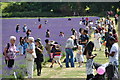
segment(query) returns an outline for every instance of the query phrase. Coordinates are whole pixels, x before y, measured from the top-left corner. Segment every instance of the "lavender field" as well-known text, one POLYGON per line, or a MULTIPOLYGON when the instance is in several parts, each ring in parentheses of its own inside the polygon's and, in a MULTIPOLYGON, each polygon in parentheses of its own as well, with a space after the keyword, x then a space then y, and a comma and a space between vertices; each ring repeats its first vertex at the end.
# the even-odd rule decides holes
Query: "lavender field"
MULTIPOLYGON (((71 18, 71 21, 68 21, 68 18, 42 18, 40 23, 39 21, 38 23, 38 19, 2 19, 2 48, 4 48, 4 47, 9 41, 9 37, 12 36, 12 35, 17 37, 17 41, 16 44, 18 44, 19 38, 20 37, 25 37, 26 35, 27 34, 23 33, 23 30, 22 29, 24 24, 26 24, 28 28, 32 30, 32 34, 30 36, 34 37, 35 39, 37 38, 41 38, 42 44, 45 45, 45 44, 44 40, 46 39, 45 34, 46 30, 49 29, 51 34, 49 39, 51 40, 55 40, 56 41, 63 46, 64 49, 65 43, 67 39, 71 34, 71 28, 73 28, 77 30, 78 32, 79 28, 85 28, 85 26, 81 25, 79 25, 79 21, 83 18, 71 18), (19 24, 20 26, 20 32, 16 33, 15 28, 16 28, 16 24, 19 24), (59 37, 59 32, 63 32, 65 33, 65 37, 63 38, 59 37), (42 28, 40 29, 38 29, 39 24, 42 24, 42 28), (45 20, 48 20, 48 23, 46 24, 45 25, 45 20)), ((13 76, 13 72, 20 72, 18 71, 22 69, 25 70, 23 69, 25 66, 25 61, 24 56, 17 56, 16 60, 15 61, 15 67, 11 70, 7 68, 4 62, 4 57, 2 57, 3 64, 2 65, 2 71, 3 77, 7 77, 8 78, 13 76)), ((99 17, 89 17, 89 20, 93 20, 93 22, 97 19, 99 19, 99 17)), ((44 50, 45 57, 46 56, 47 56, 45 52, 44 50)))

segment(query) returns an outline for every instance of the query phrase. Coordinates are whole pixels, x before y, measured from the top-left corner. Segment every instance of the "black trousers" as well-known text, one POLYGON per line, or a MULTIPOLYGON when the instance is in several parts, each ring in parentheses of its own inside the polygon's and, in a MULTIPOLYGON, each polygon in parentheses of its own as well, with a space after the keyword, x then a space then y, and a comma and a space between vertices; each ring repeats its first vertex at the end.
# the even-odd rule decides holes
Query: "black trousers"
POLYGON ((42 62, 38 61, 36 61, 37 68, 37 72, 41 74, 42 64, 42 62))
POLYGON ((10 68, 12 68, 14 64, 14 59, 9 59, 7 62, 7 66, 10 68))
POLYGON ((95 76, 92 74, 88 75, 87 74, 87 79, 85 80, 89 80, 93 78, 95 76))
POLYGON ((77 39, 74 40, 74 45, 76 45, 77 47, 78 42, 77 44, 77 39))

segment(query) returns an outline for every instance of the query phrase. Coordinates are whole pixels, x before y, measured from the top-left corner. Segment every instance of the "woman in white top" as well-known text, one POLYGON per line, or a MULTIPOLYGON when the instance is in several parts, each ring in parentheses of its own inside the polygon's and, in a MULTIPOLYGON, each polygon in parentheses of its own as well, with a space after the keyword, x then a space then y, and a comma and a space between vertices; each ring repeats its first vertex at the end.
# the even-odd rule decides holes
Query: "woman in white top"
POLYGON ((36 57, 35 48, 35 44, 32 42, 34 42, 34 38, 33 37, 29 37, 28 40, 29 45, 28 46, 26 52, 26 66, 27 68, 28 78, 33 78, 33 72, 34 64, 34 60, 36 57))
POLYGON ((97 47, 100 51, 101 49, 101 45, 100 40, 101 36, 97 29, 95 31, 94 38, 94 42, 95 52, 97 47))

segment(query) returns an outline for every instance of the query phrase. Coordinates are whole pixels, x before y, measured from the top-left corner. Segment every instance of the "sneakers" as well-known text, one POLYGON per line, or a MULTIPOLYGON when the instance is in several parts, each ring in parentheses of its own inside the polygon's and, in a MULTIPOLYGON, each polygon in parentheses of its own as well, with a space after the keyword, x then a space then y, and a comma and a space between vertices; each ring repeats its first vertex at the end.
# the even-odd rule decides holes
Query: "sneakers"
POLYGON ((83 67, 82 64, 81 66, 77 66, 79 67, 83 67))
POLYGON ((39 72, 38 71, 37 76, 40 76, 42 74, 39 72))
POLYGON ((52 64, 50 67, 51 68, 53 68, 52 64))
POLYGON ((64 66, 60 65, 61 68, 64 66))

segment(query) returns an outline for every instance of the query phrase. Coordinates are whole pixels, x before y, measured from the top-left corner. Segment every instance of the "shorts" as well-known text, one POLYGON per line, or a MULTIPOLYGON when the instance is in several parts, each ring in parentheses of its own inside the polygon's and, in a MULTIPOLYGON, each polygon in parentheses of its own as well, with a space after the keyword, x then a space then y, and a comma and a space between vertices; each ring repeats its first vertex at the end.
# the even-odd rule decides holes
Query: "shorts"
POLYGON ((61 56, 54 56, 53 60, 59 62, 60 62, 61 56))

